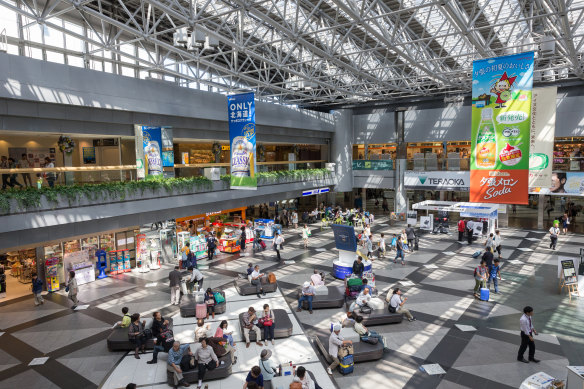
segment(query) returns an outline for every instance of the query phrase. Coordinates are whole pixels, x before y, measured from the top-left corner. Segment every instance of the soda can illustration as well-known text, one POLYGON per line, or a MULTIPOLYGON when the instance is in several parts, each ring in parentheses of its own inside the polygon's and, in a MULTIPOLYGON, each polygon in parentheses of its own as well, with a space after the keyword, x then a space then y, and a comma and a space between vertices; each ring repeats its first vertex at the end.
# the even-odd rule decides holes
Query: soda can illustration
POLYGON ((247 177, 251 176, 251 165, 253 154, 253 145, 243 136, 234 137, 231 147, 231 175, 238 177, 247 177))
POLYGON ((157 141, 149 141, 149 142, 145 149, 145 154, 148 165, 148 175, 156 176, 157 175, 162 175, 162 164, 160 148, 157 141))

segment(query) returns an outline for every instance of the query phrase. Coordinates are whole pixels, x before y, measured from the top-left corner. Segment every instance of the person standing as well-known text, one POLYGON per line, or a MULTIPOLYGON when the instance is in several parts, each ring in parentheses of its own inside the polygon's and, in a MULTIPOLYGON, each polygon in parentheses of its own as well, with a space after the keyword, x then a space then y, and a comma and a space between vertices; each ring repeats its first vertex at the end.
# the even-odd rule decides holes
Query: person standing
POLYGON ((517 360, 521 362, 527 363, 531 362, 538 363, 541 361, 535 358, 535 345, 533 336, 538 334, 533 325, 532 320, 533 315, 534 311, 531 306, 526 306, 523 310, 524 313, 520 319, 520 330, 521 342, 517 357, 517 360), (528 355, 528 360, 525 360, 524 355, 527 348, 529 348, 528 355))
POLYGON ((366 239, 366 241, 367 255, 368 259, 373 260, 373 248, 372 235, 368 235, 366 239))
POLYGON ((344 339, 340 334, 341 328, 342 330, 341 324, 338 323, 333 326, 333 331, 329 338, 329 344, 328 351, 330 356, 333 361, 327 369, 327 373, 332 376, 332 370, 339 366, 340 362, 338 358, 338 352, 340 347, 344 345, 352 344, 352 341, 344 339))
MULTIPOLYGON (((56 178, 55 172, 45 172, 45 177, 49 186, 49 187, 53 188, 56 178)), ((54 164, 49 157, 45 157, 45 162, 44 167, 47 168, 54 168, 55 166, 54 164)))
POLYGON ((216 241, 214 236, 212 232, 211 232, 207 238, 208 256, 208 260, 211 261, 215 252, 216 246, 216 241))
POLYGON ((474 290, 474 295, 476 298, 480 298, 480 289, 486 287, 487 276, 487 272, 486 261, 482 259, 479 266, 474 270, 475 285, 474 290))
POLYGON ((302 237, 305 250, 308 246, 309 235, 310 237, 311 233, 306 224, 305 223, 303 230, 302 228, 302 237))
POLYGON ((411 251, 412 253, 415 247, 416 236, 414 228, 409 224, 405 231, 408 243, 410 246, 411 251))
POLYGON ((463 241, 464 234, 466 227, 465 219, 460 219, 458 223, 458 241, 461 242, 463 241))
POLYGON ((34 295, 34 299, 35 305, 36 306, 43 304, 44 304, 44 300, 42 296, 43 285, 43 281, 38 278, 36 273, 32 273, 32 291, 34 295))
MULTIPOLYGON (((10 174, 10 183, 11 187, 18 186, 22 189, 23 185, 18 182, 17 179, 17 173, 14 173, 10 174)), ((8 168, 11 169, 15 169, 18 167, 15 160, 13 158, 9 158, 8 161, 8 168)))
POLYGON ((378 252, 378 256, 379 258, 383 258, 385 256, 386 248, 386 243, 384 235, 384 233, 381 233, 380 236, 378 252))
POLYGON ((292 222, 294 226, 294 229, 297 229, 298 227, 298 213, 295 211, 293 211, 292 214, 292 222))
POLYGON ((467 237, 467 241, 469 245, 472 244, 474 229, 474 223, 472 220, 468 220, 466 223, 467 237))
POLYGON ((245 251, 246 247, 246 240, 247 238, 245 226, 243 226, 241 227, 240 244, 241 250, 242 252, 245 251))
POLYGON ((364 270, 364 265, 362 262, 361 256, 359 254, 354 262, 352 268, 352 273, 358 277, 358 278, 362 278, 364 270))
MULTIPOLYGON (((568 226, 570 222, 569 219, 568 213, 564 213, 561 220, 562 226, 562 233, 565 235, 567 235, 568 226)), ((11 178, 11 182, 12 184, 12 180, 11 178)))
MULTIPOLYGON (((11 186, 9 180, 11 175, 7 174, 2 174, 2 190, 6 190, 7 186, 11 186)), ((9 168, 7 156, 1 156, 0 159, 0 169, 7 169, 9 168)))
POLYGON ((174 270, 169 273, 169 277, 171 293, 171 305, 179 305, 180 299, 180 290, 181 274, 178 266, 175 266, 174 270))
POLYGON ((72 309, 76 309, 78 302, 77 296, 78 292, 78 288, 77 281, 75 278, 75 272, 70 270, 69 275, 69 279, 67 283, 66 291, 68 292, 68 297, 73 303, 72 309))
POLYGON ((501 253, 501 249, 502 239, 500 234, 500 230, 496 230, 495 232, 494 241, 494 249, 497 251, 498 255, 498 259, 502 259, 501 253))
POLYGON ((556 220, 553 225, 549 230, 551 242, 549 248, 555 250, 556 248, 558 236, 560 234, 560 230, 558 226, 559 224, 560 223, 556 220))
POLYGON ((499 259, 495 259, 493 264, 489 266, 489 279, 487 283, 487 286, 490 290, 490 283, 492 279, 494 286, 494 293, 498 294, 499 293, 498 286, 498 281, 501 280, 500 272, 499 259))
POLYGON ((253 230, 249 230, 252 232, 253 244, 252 249, 255 253, 256 250, 261 250, 260 240, 261 235, 260 230, 255 229, 251 229, 253 230))
POLYGON ((386 198, 384 197, 383 196, 382 205, 382 211, 385 212, 389 212, 388 203, 386 198))
MULTIPOLYGON (((261 374, 263 375, 264 383, 267 381, 272 381, 273 377, 278 375, 278 370, 279 366, 277 363, 270 359, 272 352, 267 349, 262 350, 260 355, 259 366, 261 370, 261 374)), ((272 387, 276 386, 274 384, 272 387)))

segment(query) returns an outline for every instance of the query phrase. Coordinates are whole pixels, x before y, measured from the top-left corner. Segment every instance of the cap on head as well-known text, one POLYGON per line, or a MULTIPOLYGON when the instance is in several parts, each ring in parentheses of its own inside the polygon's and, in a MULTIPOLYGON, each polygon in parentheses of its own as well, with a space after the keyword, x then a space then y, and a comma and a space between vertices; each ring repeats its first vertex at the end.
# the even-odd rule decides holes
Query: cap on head
POLYGON ((334 324, 333 328, 333 332, 334 331, 336 332, 341 330, 342 328, 341 324, 337 323, 338 324, 334 324))

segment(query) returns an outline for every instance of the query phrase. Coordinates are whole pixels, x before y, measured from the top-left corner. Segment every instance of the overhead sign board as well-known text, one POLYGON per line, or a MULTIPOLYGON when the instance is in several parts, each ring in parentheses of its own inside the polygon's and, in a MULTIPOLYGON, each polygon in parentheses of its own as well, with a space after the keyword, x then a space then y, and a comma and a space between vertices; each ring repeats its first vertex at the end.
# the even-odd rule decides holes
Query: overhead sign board
POLYGON ((465 191, 470 189, 470 172, 466 171, 406 171, 404 177, 404 186, 409 189, 428 190, 452 190, 465 191))
POLYGON ((330 192, 330 188, 326 187, 327 188, 322 188, 309 190, 305 191, 302 192, 302 196, 308 196, 326 193, 330 192))

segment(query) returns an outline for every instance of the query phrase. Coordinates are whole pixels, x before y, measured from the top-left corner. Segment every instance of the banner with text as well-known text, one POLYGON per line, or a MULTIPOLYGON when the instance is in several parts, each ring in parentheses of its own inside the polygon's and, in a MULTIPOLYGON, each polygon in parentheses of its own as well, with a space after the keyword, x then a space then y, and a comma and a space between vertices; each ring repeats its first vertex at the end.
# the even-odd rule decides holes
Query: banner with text
POLYGON ((393 160, 353 160, 352 165, 352 170, 393 170, 393 160))
POLYGON ((144 160, 144 170, 146 174, 145 178, 151 178, 163 175, 162 154, 162 144, 161 127, 156 127, 142 126, 142 140, 144 160))
POLYGON ((406 189, 429 190, 449 190, 465 191, 469 190, 470 184, 470 173, 467 171, 406 171, 404 175, 404 185, 406 189))
POLYGON ((554 144, 556 112, 557 86, 542 88, 535 88, 532 92, 532 98, 530 142, 529 175, 529 187, 550 187, 552 180, 552 165, 554 144))
POLYGON ((473 61, 472 111, 471 130, 471 176, 470 201, 485 203, 528 204, 528 189, 530 125, 534 60, 533 51, 516 55, 473 61))
POLYGON ((254 93, 246 93, 235 95, 227 96, 230 140, 231 166, 231 189, 238 189, 257 190, 257 178, 255 174, 256 168, 256 142, 254 93))

